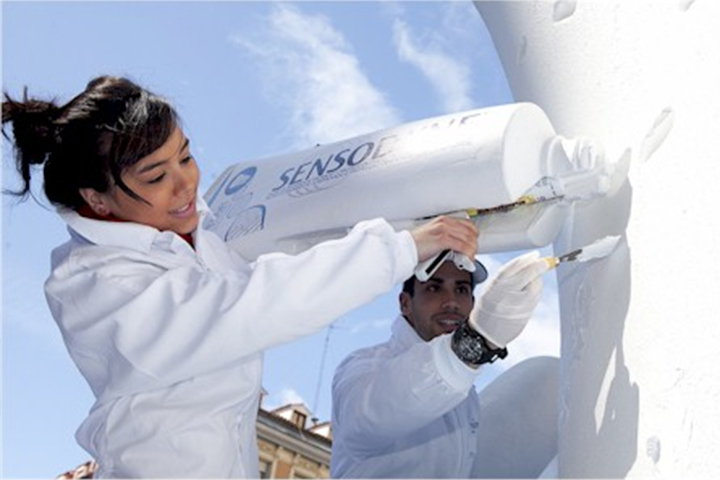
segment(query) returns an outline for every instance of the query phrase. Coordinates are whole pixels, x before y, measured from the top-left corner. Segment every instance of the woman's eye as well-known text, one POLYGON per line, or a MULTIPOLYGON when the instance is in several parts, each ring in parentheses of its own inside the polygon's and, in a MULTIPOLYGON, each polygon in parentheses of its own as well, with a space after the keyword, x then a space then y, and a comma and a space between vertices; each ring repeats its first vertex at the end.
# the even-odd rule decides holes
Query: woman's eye
POLYGON ((153 184, 158 183, 164 178, 165 174, 162 174, 155 178, 154 178, 147 183, 153 184))
POLYGON ((194 157, 192 155, 188 155, 188 156, 182 159, 181 162, 182 164, 186 164, 191 162, 194 161, 194 157))

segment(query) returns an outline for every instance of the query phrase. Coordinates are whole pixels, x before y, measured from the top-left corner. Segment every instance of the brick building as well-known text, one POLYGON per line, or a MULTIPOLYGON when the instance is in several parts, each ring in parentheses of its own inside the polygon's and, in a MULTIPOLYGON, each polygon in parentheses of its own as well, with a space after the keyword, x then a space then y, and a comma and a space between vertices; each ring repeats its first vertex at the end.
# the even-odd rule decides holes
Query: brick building
POLYGON ((329 470, 331 447, 331 431, 329 421, 308 426, 310 415, 309 411, 303 404, 293 404, 271 411, 260 409, 257 424, 257 429, 261 478, 329 478, 329 470))
MULTIPOLYGON (((257 435, 259 452, 260 478, 329 478, 329 470, 332 436, 329 422, 316 423, 311 420, 310 412, 304 404, 290 404, 271 411, 260 408, 257 421, 257 435)), ((95 462, 90 461, 58 476, 56 480, 65 480, 85 478, 92 478, 97 466, 95 462)))

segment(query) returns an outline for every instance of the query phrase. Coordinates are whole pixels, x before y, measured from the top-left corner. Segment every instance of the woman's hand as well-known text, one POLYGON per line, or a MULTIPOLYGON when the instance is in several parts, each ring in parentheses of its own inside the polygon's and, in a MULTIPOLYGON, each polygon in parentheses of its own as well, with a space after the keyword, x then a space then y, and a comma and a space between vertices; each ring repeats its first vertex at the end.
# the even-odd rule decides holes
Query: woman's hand
POLYGON ((440 216, 416 228, 410 232, 415 242, 418 254, 418 260, 422 262, 443 251, 449 249, 463 254, 469 258, 474 258, 477 251, 478 236, 479 232, 473 221, 445 216, 440 216))

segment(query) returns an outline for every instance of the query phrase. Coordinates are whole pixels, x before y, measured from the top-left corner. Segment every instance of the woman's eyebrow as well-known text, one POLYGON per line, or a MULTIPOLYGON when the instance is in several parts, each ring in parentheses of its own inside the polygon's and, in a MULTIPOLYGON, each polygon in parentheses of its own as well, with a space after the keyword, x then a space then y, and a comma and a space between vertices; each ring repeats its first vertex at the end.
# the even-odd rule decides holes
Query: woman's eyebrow
POLYGON ((186 137, 185 136, 185 140, 182 146, 178 151, 178 152, 182 152, 183 151, 189 146, 190 140, 186 137))
MULTIPOLYGON (((138 170, 137 174, 141 174, 149 171, 169 161, 169 159, 162 159, 147 165, 142 168, 138 170)), ((184 151, 189 145, 189 140, 190 139, 186 138, 182 145, 178 152, 178 153, 184 151)))

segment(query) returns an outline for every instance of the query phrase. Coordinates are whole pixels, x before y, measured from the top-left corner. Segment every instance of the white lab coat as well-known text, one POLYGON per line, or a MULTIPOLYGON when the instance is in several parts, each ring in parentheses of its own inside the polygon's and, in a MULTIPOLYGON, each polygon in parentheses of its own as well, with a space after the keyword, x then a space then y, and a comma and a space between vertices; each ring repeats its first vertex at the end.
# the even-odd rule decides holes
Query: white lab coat
MULTIPOLYGON (((91 220, 67 209, 60 212, 69 227, 71 240, 54 251, 52 257, 53 270, 46 284, 46 298, 73 360, 89 384, 97 400, 75 437, 100 465, 99 477, 258 477, 258 457, 255 426, 261 380, 263 350, 317 331, 344 313, 367 302, 411 275, 418 259, 410 232, 396 232, 382 219, 360 223, 345 238, 321 244, 297 256, 266 254, 251 265, 228 248, 216 235, 200 227, 193 233, 195 250, 176 234, 137 224, 91 220)), ((197 203, 203 217, 209 212, 201 199, 197 203)))
POLYGON ((441 335, 428 342, 423 341, 403 317, 399 316, 392 325, 392 337, 388 342, 354 352, 340 364, 333 379, 332 400, 333 449, 330 474, 334 478, 467 478, 476 473, 479 419, 479 402, 473 383, 479 372, 460 361, 450 348, 451 335, 441 335))

